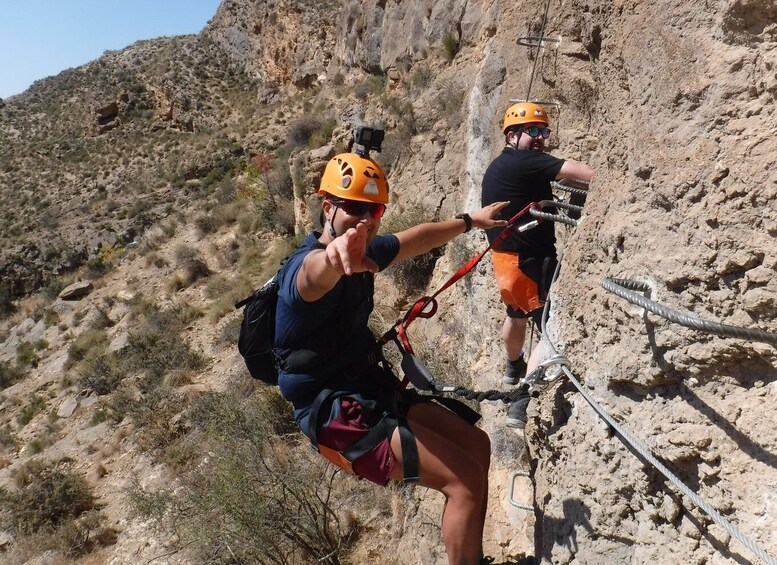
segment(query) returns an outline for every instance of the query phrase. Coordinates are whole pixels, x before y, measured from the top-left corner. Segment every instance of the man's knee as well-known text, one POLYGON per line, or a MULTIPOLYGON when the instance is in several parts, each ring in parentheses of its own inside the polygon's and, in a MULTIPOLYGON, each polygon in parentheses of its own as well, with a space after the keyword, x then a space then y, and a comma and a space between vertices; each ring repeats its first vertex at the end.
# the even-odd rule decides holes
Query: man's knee
POLYGON ((527 325, 527 318, 523 317, 519 318, 520 317, 512 317, 508 316, 505 318, 505 322, 509 327, 520 330, 521 329, 525 329, 527 325))

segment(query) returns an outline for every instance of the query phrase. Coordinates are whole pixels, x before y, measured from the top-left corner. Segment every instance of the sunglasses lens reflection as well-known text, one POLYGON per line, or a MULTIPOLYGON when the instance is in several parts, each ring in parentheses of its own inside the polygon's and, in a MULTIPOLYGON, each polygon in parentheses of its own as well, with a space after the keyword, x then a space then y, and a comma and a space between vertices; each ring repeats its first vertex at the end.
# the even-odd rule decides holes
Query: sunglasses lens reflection
POLYGON ((531 137, 535 138, 541 135, 543 139, 547 139, 552 131, 548 128, 542 128, 533 126, 525 129, 524 131, 531 137))
POLYGON ((352 216, 363 216, 366 212, 374 219, 381 218, 385 211, 385 204, 350 201, 342 201, 337 204, 343 211, 352 216))

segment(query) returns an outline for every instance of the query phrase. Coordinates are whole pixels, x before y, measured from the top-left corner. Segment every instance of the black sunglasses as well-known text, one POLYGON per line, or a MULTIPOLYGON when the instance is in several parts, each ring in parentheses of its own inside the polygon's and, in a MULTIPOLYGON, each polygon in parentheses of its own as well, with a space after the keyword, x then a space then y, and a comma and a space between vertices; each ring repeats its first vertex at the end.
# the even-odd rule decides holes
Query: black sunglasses
POLYGON ((333 204, 344 211, 348 215, 356 217, 360 217, 367 213, 374 219, 378 219, 382 217, 386 209, 386 205, 381 203, 375 203, 341 199, 329 199, 333 204))
POLYGON ((526 133, 533 138, 540 136, 544 139, 546 139, 550 136, 551 132, 550 128, 545 127, 543 128, 535 126, 530 127, 522 128, 522 131, 526 133))

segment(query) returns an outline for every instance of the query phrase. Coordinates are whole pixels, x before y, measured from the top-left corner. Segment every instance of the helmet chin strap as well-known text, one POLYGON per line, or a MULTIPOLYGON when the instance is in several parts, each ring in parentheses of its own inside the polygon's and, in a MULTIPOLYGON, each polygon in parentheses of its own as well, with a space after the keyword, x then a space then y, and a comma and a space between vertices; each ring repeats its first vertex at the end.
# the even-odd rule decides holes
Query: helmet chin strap
POLYGON ((333 226, 333 224, 336 213, 339 208, 340 207, 336 206, 335 205, 331 220, 327 220, 327 227, 328 231, 331 236, 331 237, 336 238, 337 234, 333 226))

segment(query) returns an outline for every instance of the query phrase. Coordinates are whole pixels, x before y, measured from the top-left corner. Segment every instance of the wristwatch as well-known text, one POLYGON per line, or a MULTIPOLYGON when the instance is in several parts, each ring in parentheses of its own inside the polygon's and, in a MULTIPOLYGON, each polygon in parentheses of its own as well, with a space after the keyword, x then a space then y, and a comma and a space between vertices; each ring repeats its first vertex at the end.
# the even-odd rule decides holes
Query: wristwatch
POLYGON ((464 233, 465 233, 469 232, 472 228, 472 220, 469 214, 463 213, 462 213, 455 216, 456 219, 460 219, 464 220, 465 224, 465 229, 464 233))

